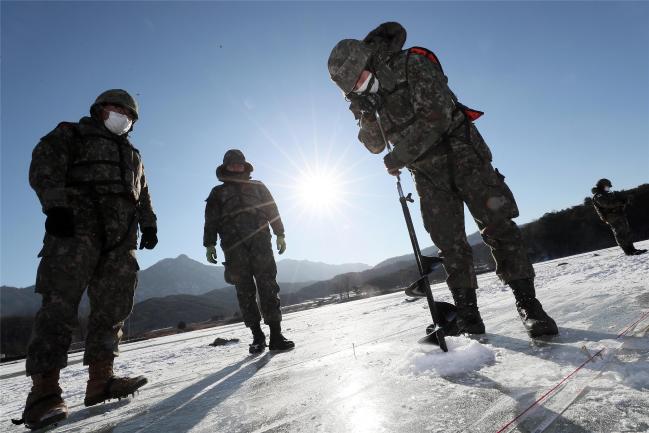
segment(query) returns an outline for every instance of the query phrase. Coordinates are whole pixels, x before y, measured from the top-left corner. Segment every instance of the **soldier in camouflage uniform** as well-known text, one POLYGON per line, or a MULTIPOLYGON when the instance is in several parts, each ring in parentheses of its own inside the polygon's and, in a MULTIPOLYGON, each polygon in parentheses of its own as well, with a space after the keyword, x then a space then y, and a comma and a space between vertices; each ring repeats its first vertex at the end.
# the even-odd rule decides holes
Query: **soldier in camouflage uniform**
POLYGON ((612 185, 610 179, 600 179, 592 190, 593 195, 592 199, 593 205, 598 215, 602 221, 609 225, 613 233, 617 243, 622 249, 626 255, 637 255, 645 253, 646 249, 637 250, 634 246, 632 240, 631 229, 626 214, 625 209, 630 200, 621 193, 610 191, 612 185))
POLYGON ((90 108, 91 117, 84 117, 77 123, 63 122, 43 138, 34 149, 28 178, 39 199, 47 218, 45 224, 46 231, 36 281, 36 291, 43 296, 42 306, 36 316, 26 361, 26 371, 34 383, 26 403, 23 420, 28 428, 38 428, 64 418, 67 412, 58 382, 60 370, 67 365, 67 352, 71 343, 71 334, 77 323, 77 309, 83 293, 87 288, 91 307, 83 362, 90 367, 84 404, 90 406, 111 398, 125 397, 146 383, 146 378, 116 377, 113 373, 113 359, 117 354, 123 323, 131 312, 139 267, 135 255, 139 227, 142 234, 140 248, 153 249, 157 242, 156 216, 153 210, 140 153, 129 141, 128 135, 139 115, 136 101, 125 90, 113 89, 102 93, 90 108))
POLYGON ((477 334, 485 332, 476 301, 477 280, 473 266, 472 251, 466 239, 464 223, 464 203, 468 206, 486 244, 490 246, 497 265, 496 274, 512 288, 519 314, 530 337, 558 334, 555 322, 546 314, 535 295, 534 272, 518 227, 512 220, 519 215, 516 202, 502 175, 491 164, 491 152, 472 121, 481 113, 463 106, 449 88, 440 64, 434 54, 423 48, 402 49, 406 36, 405 30, 397 23, 384 23, 362 40, 346 39, 339 42, 332 51, 328 61, 329 74, 351 103, 350 108, 360 126, 359 139, 370 152, 377 154, 385 149, 384 135, 395 147, 385 156, 384 162, 389 173, 395 175, 404 167, 413 173, 421 203, 421 210, 425 227, 440 252, 448 276, 447 281, 458 309, 458 323, 462 331, 477 334))
POLYGON ((271 245, 270 224, 277 239, 277 247, 280 255, 286 250, 284 227, 275 202, 266 186, 261 181, 251 180, 250 174, 253 170, 253 166, 245 160, 244 154, 239 150, 234 149, 226 151, 222 164, 216 170, 217 179, 223 183, 213 188, 206 201, 203 245, 206 247, 206 255, 208 262, 216 264, 216 238, 220 236, 222 249, 225 255, 225 278, 227 282, 234 285, 245 325, 251 329, 253 336, 250 353, 260 353, 266 346, 265 336, 260 325, 261 318, 257 300, 258 293, 264 322, 269 325, 270 331, 269 350, 286 350, 294 348, 294 343, 286 339, 282 334, 280 325, 282 317, 280 309, 279 287, 276 281, 277 270, 271 245))

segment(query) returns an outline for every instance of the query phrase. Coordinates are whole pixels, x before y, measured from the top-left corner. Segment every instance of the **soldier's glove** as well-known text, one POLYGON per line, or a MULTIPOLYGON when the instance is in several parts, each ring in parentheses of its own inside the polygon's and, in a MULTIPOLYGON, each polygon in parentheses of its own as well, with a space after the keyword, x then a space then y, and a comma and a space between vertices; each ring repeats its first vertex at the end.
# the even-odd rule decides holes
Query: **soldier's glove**
POLYGON ((395 176, 400 174, 399 170, 405 166, 404 164, 395 157, 394 157, 392 151, 384 156, 384 164, 389 174, 395 176))
POLYGON ((217 256, 216 247, 214 246, 207 246, 206 249, 206 258, 208 262, 213 264, 217 264, 217 256))
POLYGON ((347 98, 350 102, 349 110, 353 112, 356 119, 360 119, 364 115, 369 114, 373 116, 382 105, 382 101, 381 97, 378 93, 368 94, 357 94, 353 92, 347 95, 347 98))
POLYGON ((45 212, 47 216, 45 223, 45 228, 47 233, 53 236, 60 237, 72 237, 74 234, 74 216, 71 208, 59 207, 55 207, 45 212))
POLYGON ((141 229, 141 237, 140 242, 139 249, 143 249, 145 248, 151 250, 156 246, 158 242, 157 233, 157 227, 145 227, 141 229))
POLYGON ((286 249, 286 246, 285 235, 277 235, 276 244, 278 251, 280 255, 284 253, 286 249))

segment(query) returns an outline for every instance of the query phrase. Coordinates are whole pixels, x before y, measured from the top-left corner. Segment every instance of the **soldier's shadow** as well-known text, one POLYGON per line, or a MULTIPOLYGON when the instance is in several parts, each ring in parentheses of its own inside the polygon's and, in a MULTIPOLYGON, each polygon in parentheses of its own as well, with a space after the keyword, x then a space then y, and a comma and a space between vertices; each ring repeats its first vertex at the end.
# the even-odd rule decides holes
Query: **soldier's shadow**
POLYGON ((138 432, 179 431, 188 431, 200 423, 207 414, 236 391, 249 379, 271 360, 272 355, 268 351, 264 355, 252 361, 249 356, 212 374, 182 390, 150 406, 142 413, 135 414, 129 419, 120 423, 115 431, 130 431, 135 428, 138 432))
MULTIPOLYGON (((533 341, 515 338, 503 335, 487 334, 489 345, 513 351, 540 358, 557 364, 578 367, 596 353, 599 348, 610 347, 609 343, 615 340, 621 343, 623 341, 617 339, 617 335, 604 332, 562 327, 559 327, 560 335, 544 339, 537 339, 533 341), (583 350, 581 346, 569 345, 578 342, 590 343, 588 351, 583 350)), ((632 361, 625 361, 621 359, 614 359, 606 366, 607 370, 623 373, 629 371, 649 371, 649 342, 646 338, 626 336, 627 342, 622 354, 631 355, 632 361)), ((638 381, 628 380, 624 385, 642 392, 646 391, 649 386, 638 381)), ((595 357, 592 362, 588 362, 584 367, 585 370, 599 370, 602 361, 599 357, 595 357)))
MULTIPOLYGON (((526 410, 531 419, 521 418, 518 423, 520 431, 532 431, 534 426, 527 426, 537 420, 544 420, 552 416, 557 416, 555 412, 543 406, 536 406, 532 409, 528 410, 531 404, 535 401, 539 388, 534 386, 526 387, 508 387, 478 372, 466 375, 444 376, 444 379, 452 383, 460 385, 486 389, 493 389, 498 391, 504 396, 494 402, 482 412, 482 416, 471 424, 463 427, 462 431, 479 432, 492 432, 502 427, 512 419, 526 410), (511 406, 507 403, 512 400, 516 403, 511 406)), ((589 433, 589 431, 559 415, 555 421, 555 425, 561 423, 562 431, 574 433, 589 433)))

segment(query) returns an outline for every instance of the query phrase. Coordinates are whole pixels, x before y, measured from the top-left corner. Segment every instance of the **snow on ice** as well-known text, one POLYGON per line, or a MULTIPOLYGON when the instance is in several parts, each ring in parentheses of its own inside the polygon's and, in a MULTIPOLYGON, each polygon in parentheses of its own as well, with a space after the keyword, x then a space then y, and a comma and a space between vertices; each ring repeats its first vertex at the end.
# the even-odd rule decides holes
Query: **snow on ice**
POLYGON ((410 351, 406 356, 406 365, 401 371, 417 374, 435 374, 441 376, 447 376, 458 375, 473 371, 477 371, 484 366, 494 362, 495 356, 494 350, 467 337, 447 337, 448 354, 433 346, 421 345, 410 351))
MULTIPOLYGON (((72 354, 61 380, 71 416, 53 432, 257 432, 496 432, 568 376, 573 375, 538 406, 533 407, 509 426, 507 431, 530 432, 649 432, 649 363, 648 318, 619 339, 617 334, 649 309, 649 256, 625 257, 618 247, 535 265, 538 296, 560 327, 560 337, 530 341, 516 314, 513 296, 492 273, 479 276, 478 301, 487 330, 484 341, 461 337, 448 339, 451 352, 444 354, 437 347, 417 345, 431 319, 425 301, 406 302, 403 292, 287 314, 283 328, 298 346, 291 352, 250 357, 246 351, 250 333, 241 323, 124 345, 115 366, 119 374, 146 375, 150 382, 133 398, 85 408, 82 402, 88 373, 81 363, 81 354, 72 354), (240 343, 216 347, 209 346, 218 337, 240 339, 240 343), (579 367, 601 349, 602 355, 579 367)), ((30 382, 24 374, 24 361, 0 365, 0 431, 23 431, 11 425, 9 419, 20 417, 30 382)), ((431 286, 437 300, 452 301, 448 289, 442 284, 431 286)), ((649 240, 637 246, 649 248, 649 240)))

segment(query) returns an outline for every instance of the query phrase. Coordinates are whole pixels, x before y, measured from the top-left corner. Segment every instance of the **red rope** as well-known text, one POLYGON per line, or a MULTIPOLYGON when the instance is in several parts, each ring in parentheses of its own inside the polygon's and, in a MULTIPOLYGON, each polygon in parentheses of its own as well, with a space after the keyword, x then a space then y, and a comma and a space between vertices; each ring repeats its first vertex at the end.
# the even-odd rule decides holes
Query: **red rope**
MULTIPOLYGON (((502 433, 518 420, 526 413, 545 399, 553 392, 578 372, 587 364, 593 360, 597 356, 601 354, 606 348, 602 348, 590 357, 578 367, 554 386, 542 395, 518 415, 499 429, 496 433, 502 433)), ((647 311, 638 319, 628 326, 621 332, 617 335, 616 339, 618 339, 626 334, 647 317, 649 317, 649 311, 647 311)))

